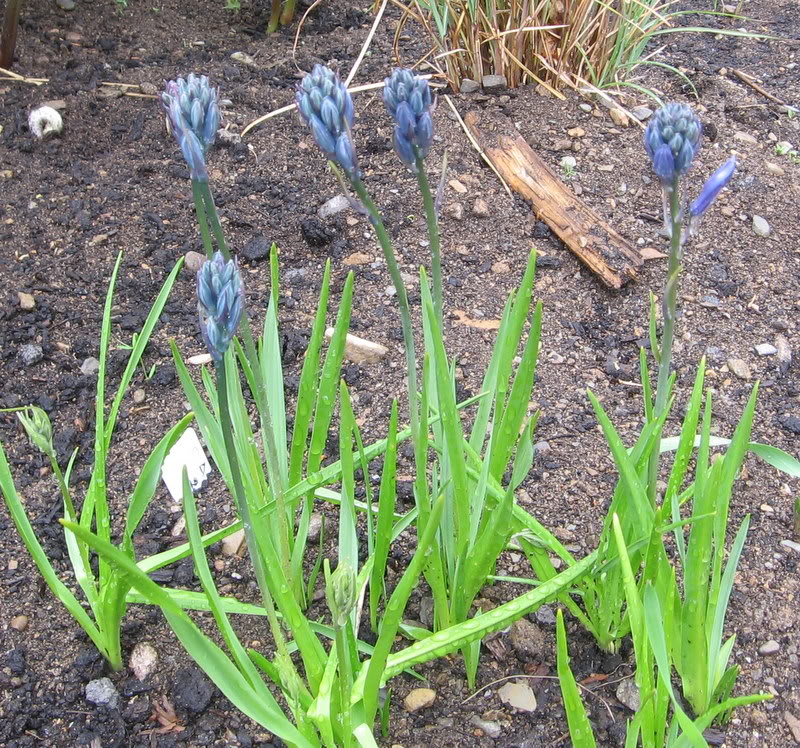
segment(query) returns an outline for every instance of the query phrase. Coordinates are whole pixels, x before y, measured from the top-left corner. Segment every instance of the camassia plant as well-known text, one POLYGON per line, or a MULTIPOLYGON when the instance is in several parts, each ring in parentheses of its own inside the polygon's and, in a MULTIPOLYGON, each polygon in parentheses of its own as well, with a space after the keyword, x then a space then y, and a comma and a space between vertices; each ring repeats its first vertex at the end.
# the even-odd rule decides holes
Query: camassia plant
MULTIPOLYGON (((641 356, 645 425, 635 445, 627 450, 595 396, 590 398, 620 474, 602 537, 590 596, 584 596, 584 613, 600 643, 612 649, 623 634, 632 634, 636 662, 635 679, 642 705, 628 726, 627 744, 647 746, 707 746, 702 732, 715 721, 725 721, 734 707, 770 698, 767 693, 732 697, 739 666, 729 664, 736 636, 723 640, 725 616, 749 523, 746 516, 726 551, 730 502, 735 481, 748 450, 791 475, 800 475, 800 463, 782 451, 749 441, 758 387, 754 388, 731 440, 711 437, 711 393, 703 395, 705 362, 701 360, 679 436, 662 439, 665 421, 673 402, 672 346, 678 314, 679 278, 685 241, 697 231, 700 218, 735 173, 735 159, 730 159, 709 178, 697 199, 687 206, 681 194, 681 179, 688 170, 701 143, 701 124, 688 106, 670 103, 656 114, 645 133, 645 147, 664 191, 665 233, 670 239, 668 270, 662 298, 662 332, 659 340, 654 312, 655 300, 651 300, 651 348, 659 367, 657 389, 653 397, 644 351, 641 356), (659 502, 656 484, 664 452, 675 452, 664 493, 659 502), (684 698, 694 715, 690 717, 672 687, 673 668, 678 673, 684 698), (673 535, 675 552, 670 555, 664 542, 667 535, 673 535), (711 446, 727 446, 724 453, 711 456, 711 446)), ((595 746, 594 738, 567 664, 563 621, 559 620, 559 670, 571 734, 575 746, 595 746)))
MULTIPOLYGON (((333 71, 317 65, 298 87, 297 107, 323 153, 338 166, 373 225, 397 294, 405 345, 411 436, 414 445, 416 522, 419 533, 424 531, 433 501, 442 495, 446 507, 424 573, 434 598, 434 630, 445 630, 468 619, 473 602, 517 528, 533 532, 551 550, 556 540, 515 503, 514 492, 528 472, 533 458, 532 435, 538 416, 527 413, 535 375, 541 327, 541 307, 537 304, 531 313, 535 258, 532 254, 520 286, 507 302, 471 430, 467 434, 456 402, 454 370, 444 345, 442 276, 437 208, 426 173, 425 160, 433 144, 432 96, 427 82, 406 69, 397 70, 385 82, 383 99, 394 124, 393 144, 401 161, 417 178, 427 222, 432 271, 432 287, 424 270, 421 275, 424 350, 421 387, 408 297, 389 236, 363 182, 350 132, 355 116, 349 93, 333 71), (521 360, 515 373, 512 369, 513 358, 521 347, 521 360), (433 463, 430 484, 426 479, 431 459, 433 463)), ((472 648, 464 650, 469 682, 474 684, 479 644, 477 640, 472 648)))
MULTIPOLYGON (((96 527, 99 537, 110 543, 113 522, 109 506, 109 461, 113 454, 112 443, 119 410, 149 339, 157 323, 182 263, 177 264, 164 283, 131 350, 126 367, 110 407, 106 411, 106 363, 111 333, 111 315, 114 286, 122 258, 121 254, 117 257, 106 297, 101 332, 96 395, 94 461, 91 477, 80 507, 73 493, 70 478, 77 450, 72 455, 64 470, 59 463, 52 441, 52 426, 48 416, 41 408, 31 406, 18 412, 19 419, 33 445, 47 457, 62 500, 65 519, 85 529, 96 527)), ((126 610, 126 595, 131 587, 123 573, 102 558, 94 571, 89 546, 70 532, 65 533, 66 544, 74 578, 85 598, 89 611, 61 579, 38 539, 13 480, 4 450, 0 444, 0 488, 16 527, 37 567, 53 593, 73 616, 114 670, 122 668, 120 624, 126 610)), ((142 467, 128 500, 119 552, 134 562, 133 535, 158 487, 162 462, 169 451, 192 420, 189 414, 166 433, 154 448, 142 467)), ((142 567, 151 572, 188 554, 188 547, 142 561, 142 567)))
MULTIPOLYGON (((532 420, 524 424, 538 342, 538 310, 522 357, 532 365, 515 378, 510 376, 513 355, 529 314, 534 264, 528 268, 521 291, 508 302, 501 334, 508 345, 496 351, 488 381, 495 391, 479 399, 486 414, 474 447, 460 434, 458 410, 470 404, 456 404, 452 365, 447 361, 441 338, 441 273, 433 268, 438 289, 431 293, 423 271, 426 348, 430 351, 418 393, 412 334, 405 338, 412 407, 412 426, 400 430, 398 405, 394 402, 386 439, 364 446, 346 386, 339 379, 353 293, 352 274, 344 285, 332 337, 323 361, 322 342, 328 314, 330 266, 326 266, 320 299, 300 380, 292 433, 289 441, 279 346, 277 251, 271 257, 272 287, 259 344, 248 344, 248 319, 242 279, 235 261, 225 257, 225 244, 207 184, 206 152, 197 136, 213 103, 206 79, 191 77, 186 84, 167 84, 173 129, 200 193, 198 220, 205 243, 213 232, 218 249, 198 272, 197 291, 201 330, 214 366, 202 375, 204 394, 192 383, 177 347, 172 346, 178 373, 207 444, 236 504, 262 600, 257 606, 219 597, 208 567, 192 493, 184 477, 184 507, 191 550, 204 598, 158 587, 135 561, 92 530, 67 517, 63 524, 119 572, 135 589, 127 598, 159 605, 184 647, 236 706, 289 744, 300 746, 376 745, 371 728, 383 703, 380 690, 392 677, 420 663, 456 651, 475 654, 482 636, 504 627, 548 599, 565 593, 593 562, 592 555, 510 603, 472 619, 457 594, 476 594, 506 543, 514 488, 530 466, 532 420), (336 559, 318 558, 306 580, 304 576, 310 511, 318 499, 339 507, 336 559), (438 632, 403 625, 402 619, 408 598, 422 577, 440 573, 438 632), (404 515, 396 512, 398 443, 410 437, 419 466, 417 505, 404 515), (272 640, 272 654, 244 649, 230 624, 229 613, 254 613, 266 617, 272 640), (391 544, 414 525, 417 550, 390 594, 384 577, 391 544), (320 623, 303 610, 323 567, 330 623, 320 623), (226 650, 199 631, 184 609, 199 606, 212 611, 226 650), (366 477, 370 460, 384 457, 378 497, 365 485, 366 501, 356 501, 357 469, 366 477), (323 466, 322 455, 338 400, 339 460, 323 466), (256 439, 245 397, 245 386, 257 403, 261 439, 256 439), (429 455, 444 454, 429 486, 426 479, 429 455), (510 485, 502 486, 503 473, 519 440, 510 485), (448 485, 475 488, 471 506, 448 485), (416 643, 395 652, 396 635, 401 632, 416 643), (367 620, 375 633, 370 646, 358 634, 367 620), (443 538, 453 531, 448 514, 459 516, 455 544, 443 538), (491 418, 502 425, 484 446, 491 418), (285 706, 278 703, 267 682, 281 689, 285 706), (358 530, 366 526, 366 548, 358 530)), ((408 301, 386 231, 361 182, 349 134, 353 113, 350 96, 332 72, 317 67, 298 89, 299 107, 327 156, 336 159, 362 201, 381 239, 410 331, 408 301)), ((398 151, 417 169, 432 137, 430 92, 411 74, 401 74, 394 88, 398 151)), ((433 199, 428 189, 429 230, 438 236, 433 199)))

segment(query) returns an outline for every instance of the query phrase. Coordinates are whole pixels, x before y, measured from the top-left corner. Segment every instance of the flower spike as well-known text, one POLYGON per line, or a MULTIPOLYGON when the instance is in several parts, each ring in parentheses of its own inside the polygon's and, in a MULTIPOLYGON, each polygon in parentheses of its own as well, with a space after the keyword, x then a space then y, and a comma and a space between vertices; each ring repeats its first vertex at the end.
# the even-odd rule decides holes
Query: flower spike
POLYGON ((416 160, 424 158, 429 153, 433 140, 433 123, 431 114, 434 104, 427 80, 415 75, 409 69, 397 69, 385 82, 383 96, 388 112, 395 122, 393 141, 395 150, 400 158, 413 172, 417 171, 416 160))
POLYGON ((656 173, 662 183, 669 184, 687 172, 700 146, 702 135, 702 124, 689 106, 671 102, 658 111, 650 122, 645 132, 644 141, 645 148, 652 162, 656 173))
POLYGON ((329 68, 316 64, 311 73, 307 74, 299 85, 296 94, 296 101, 299 112, 310 129, 317 144, 328 159, 337 163, 351 180, 358 179, 360 174, 352 142, 351 133, 354 120, 354 110, 351 96, 337 74, 329 68))
POLYGON ((197 292, 201 331, 209 352, 215 361, 221 361, 237 331, 243 313, 244 301, 244 290, 238 266, 234 258, 226 262, 220 252, 216 252, 213 258, 203 264, 197 275, 197 292))
POLYGON ((186 79, 180 78, 166 83, 165 90, 161 95, 162 104, 167 113, 172 131, 180 147, 189 168, 193 180, 207 182, 206 154, 213 144, 220 125, 220 116, 217 90, 211 87, 207 76, 197 76, 191 73, 186 79))

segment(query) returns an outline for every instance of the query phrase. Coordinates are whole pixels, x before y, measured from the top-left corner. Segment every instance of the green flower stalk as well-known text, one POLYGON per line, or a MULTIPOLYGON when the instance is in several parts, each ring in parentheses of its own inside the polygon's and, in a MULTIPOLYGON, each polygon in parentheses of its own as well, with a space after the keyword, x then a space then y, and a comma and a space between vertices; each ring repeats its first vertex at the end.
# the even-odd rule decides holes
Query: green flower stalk
POLYGON ((210 188, 206 160, 208 152, 213 145, 221 121, 217 89, 212 88, 207 77, 190 74, 186 79, 180 78, 166 83, 161 98, 173 134, 189 167, 195 208, 204 248, 209 259, 213 256, 212 231, 219 250, 227 261, 230 257, 210 188))
MULTIPOLYGON (((419 430, 419 414, 415 348, 412 325, 407 293, 394 252, 391 240, 376 206, 363 184, 351 136, 354 119, 354 108, 350 94, 335 72, 320 65, 315 65, 311 73, 306 75, 297 90, 296 99, 297 107, 304 121, 310 129, 317 144, 328 159, 339 165, 364 208, 374 228, 386 262, 399 304, 406 358, 411 428, 415 439, 419 430)), ((425 464, 417 466, 418 474, 425 475, 425 464)))
MULTIPOLYGON (((714 173, 704 186, 699 196, 692 204, 685 222, 679 181, 689 170, 700 148, 702 137, 702 124, 689 106, 671 102, 657 112, 647 127, 644 137, 645 149, 651 160, 654 171, 661 181, 664 209, 665 233, 670 239, 667 276, 661 302, 663 328, 660 349, 653 351, 659 367, 654 415, 657 419, 667 407, 669 395, 669 380, 676 323, 678 312, 678 287, 684 241, 697 230, 700 218, 732 177, 736 166, 736 159, 731 159, 714 173)), ((655 504, 655 487, 658 465, 658 452, 651 459, 649 488, 651 503, 655 504)))

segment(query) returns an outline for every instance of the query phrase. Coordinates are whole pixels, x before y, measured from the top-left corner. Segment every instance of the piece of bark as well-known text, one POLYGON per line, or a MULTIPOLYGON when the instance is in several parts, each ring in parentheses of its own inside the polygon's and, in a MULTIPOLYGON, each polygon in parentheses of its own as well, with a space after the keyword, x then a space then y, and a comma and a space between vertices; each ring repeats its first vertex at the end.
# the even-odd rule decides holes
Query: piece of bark
POLYGON ((573 194, 515 130, 513 123, 504 119, 499 123, 480 122, 478 113, 473 111, 465 117, 466 124, 487 157, 510 186, 531 203, 538 216, 544 220, 569 249, 609 287, 618 290, 629 281, 636 278, 636 271, 643 263, 643 258, 635 248, 573 194))

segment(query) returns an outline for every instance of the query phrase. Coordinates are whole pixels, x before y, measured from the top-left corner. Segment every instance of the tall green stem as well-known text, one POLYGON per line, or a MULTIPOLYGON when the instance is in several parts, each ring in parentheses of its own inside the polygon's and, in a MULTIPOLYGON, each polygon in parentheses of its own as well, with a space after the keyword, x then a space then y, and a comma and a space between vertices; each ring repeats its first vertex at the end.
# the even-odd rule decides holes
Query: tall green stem
POLYGON ((213 247, 207 219, 205 204, 201 183, 194 179, 191 180, 194 203, 198 224, 205 253, 210 260, 213 256, 213 247))
POLYGON ((352 728, 350 700, 352 691, 353 679, 352 664, 350 660, 350 651, 347 638, 347 623, 342 626, 335 626, 335 643, 339 667, 340 707, 342 719, 342 731, 343 745, 347 748, 352 745, 352 728))
MULTIPOLYGON (((403 332, 407 371, 407 380, 412 438, 417 439, 419 428, 418 395, 415 348, 413 330, 407 293, 393 249, 391 240, 382 221, 380 214, 361 180, 352 180, 352 187, 368 213, 384 255, 396 293, 400 310, 401 321, 403 332)), ((422 470, 424 475, 425 466, 416 465, 418 472, 422 470)))
POLYGON ((433 301, 435 314, 440 327, 443 331, 442 323, 443 317, 443 294, 440 235, 434 198, 432 194, 422 158, 417 158, 416 163, 418 184, 422 195, 427 224, 431 256, 431 263, 433 287, 433 301))
MULTIPOLYGON (((286 663, 292 663, 268 585, 266 566, 256 537, 249 506, 242 479, 233 434, 233 425, 230 417, 226 366, 224 360, 215 362, 220 419, 226 454, 228 459, 233 482, 234 496, 245 534, 246 541, 264 606, 278 651, 286 663)), ((295 672, 292 677, 299 679, 299 675, 295 672)))
POLYGON ((267 33, 273 33, 278 29, 281 13, 281 0, 272 0, 271 7, 271 13, 267 28, 267 33))
POLYGON ((226 261, 231 260, 231 254, 226 242, 219 217, 208 182, 197 182, 193 180, 193 189, 195 183, 205 208, 205 213, 214 235, 219 250, 226 261))
MULTIPOLYGON (((671 225, 671 238, 667 276, 662 298, 662 334, 655 406, 653 417, 658 420, 667 406, 669 395, 669 383, 675 327, 677 316, 678 285, 682 250, 682 223, 679 181, 675 176, 671 185, 665 188, 668 196, 671 225)), ((652 505, 655 509, 656 497, 656 488, 660 451, 656 448, 650 458, 649 469, 648 494, 652 505)))
MULTIPOLYGON (((302 584, 295 585, 291 569, 289 538, 289 528, 285 497, 286 487, 280 467, 266 385, 256 346, 246 304, 240 331, 246 354, 256 383, 255 397, 259 413, 270 487, 275 498, 278 518, 278 526, 280 557, 286 578, 295 588, 298 595, 302 598, 302 584)), ((218 247, 227 261, 231 256, 208 182, 192 181, 201 233, 204 237, 204 245, 208 234, 209 223, 218 247), (203 211, 197 205, 198 197, 202 201, 203 211), (205 234, 202 233, 205 222, 205 234)))

